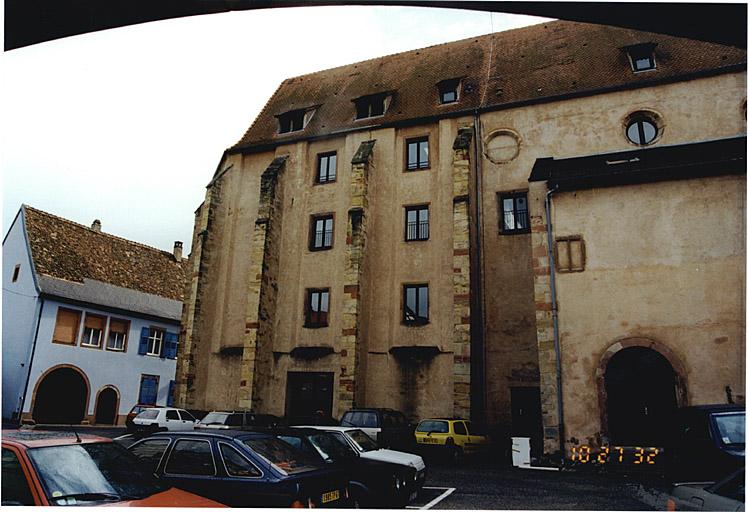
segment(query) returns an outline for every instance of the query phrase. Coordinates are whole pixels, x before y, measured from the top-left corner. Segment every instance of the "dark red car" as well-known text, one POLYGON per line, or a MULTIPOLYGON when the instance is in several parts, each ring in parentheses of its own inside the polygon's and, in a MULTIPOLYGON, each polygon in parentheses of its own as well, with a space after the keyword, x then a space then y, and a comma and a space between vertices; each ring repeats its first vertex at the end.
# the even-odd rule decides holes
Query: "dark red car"
POLYGON ((162 507, 224 507, 224 505, 188 492, 167 486, 155 479, 132 454, 122 447, 106 438, 63 432, 51 432, 27 430, 3 430, 2 435, 2 506, 25 505, 38 506, 61 505, 96 506, 100 505, 162 507))

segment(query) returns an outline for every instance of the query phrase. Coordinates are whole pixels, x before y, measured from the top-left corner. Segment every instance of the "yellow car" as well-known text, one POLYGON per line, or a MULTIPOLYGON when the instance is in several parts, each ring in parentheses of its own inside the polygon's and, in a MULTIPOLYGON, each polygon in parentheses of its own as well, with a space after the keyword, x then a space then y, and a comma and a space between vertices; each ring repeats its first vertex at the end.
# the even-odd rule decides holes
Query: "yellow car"
POLYGON ((461 459, 463 455, 478 453, 487 450, 490 444, 488 437, 482 434, 476 433, 475 429, 472 429, 470 421, 461 419, 424 419, 417 426, 415 432, 416 441, 419 447, 425 450, 439 451, 455 460, 461 459))

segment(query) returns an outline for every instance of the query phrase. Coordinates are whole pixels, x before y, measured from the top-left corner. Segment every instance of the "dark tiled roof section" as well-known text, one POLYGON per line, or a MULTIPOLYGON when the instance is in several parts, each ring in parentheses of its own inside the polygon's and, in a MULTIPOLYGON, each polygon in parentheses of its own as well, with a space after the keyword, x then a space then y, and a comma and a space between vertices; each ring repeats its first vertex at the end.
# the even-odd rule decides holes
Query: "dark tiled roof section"
POLYGON ((607 89, 685 78, 691 75, 745 66, 745 50, 732 47, 658 34, 606 26, 565 21, 555 21, 523 28, 477 37, 369 60, 288 79, 283 82, 239 142, 231 150, 271 145, 369 126, 394 123, 481 108, 494 108, 570 94, 588 94, 607 89), (392 103, 383 117, 355 120, 352 99, 383 91, 395 91, 392 103), (655 54, 657 70, 633 73, 624 47, 635 43, 656 43, 655 54), (310 107, 321 105, 303 131, 279 135, 276 115, 295 109, 310 107), (446 78, 463 78, 460 102, 444 105, 439 104, 436 84, 446 78))
POLYGON ((181 301, 183 297, 187 266, 186 262, 177 263, 172 253, 150 247, 105 233, 95 231, 85 226, 24 205, 26 227, 35 270, 39 274, 80 283, 86 278, 167 298, 181 301))

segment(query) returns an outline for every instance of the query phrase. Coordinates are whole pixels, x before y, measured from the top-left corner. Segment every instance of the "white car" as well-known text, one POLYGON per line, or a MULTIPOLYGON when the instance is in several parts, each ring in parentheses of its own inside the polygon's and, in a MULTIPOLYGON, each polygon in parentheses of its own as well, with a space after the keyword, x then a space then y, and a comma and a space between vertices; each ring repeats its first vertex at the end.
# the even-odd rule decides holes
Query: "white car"
POLYGON ((361 454, 359 456, 369 459, 410 466, 416 469, 417 489, 420 490, 425 482, 426 472, 426 466, 421 456, 409 453, 380 448, 375 441, 362 430, 358 428, 338 426, 300 426, 297 428, 309 428, 327 431, 342 436, 349 445, 361 454))
POLYGON ((134 428, 136 432, 145 432, 150 433, 160 431, 192 431, 197 421, 188 411, 182 409, 163 407, 165 408, 149 408, 139 413, 133 420, 134 428))

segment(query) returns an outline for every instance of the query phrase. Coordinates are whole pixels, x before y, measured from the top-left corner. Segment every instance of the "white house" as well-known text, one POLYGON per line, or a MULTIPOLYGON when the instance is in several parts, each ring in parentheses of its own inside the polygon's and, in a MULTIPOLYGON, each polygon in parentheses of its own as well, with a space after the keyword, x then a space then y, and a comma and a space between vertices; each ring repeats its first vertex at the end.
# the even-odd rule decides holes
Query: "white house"
POLYGON ((23 205, 3 240, 2 406, 3 421, 33 420, 37 423, 76 423, 121 424, 130 408, 137 403, 168 405, 172 401, 186 262, 182 262, 182 243, 176 241, 173 254, 101 232, 101 223, 97 220, 88 227, 23 205))

